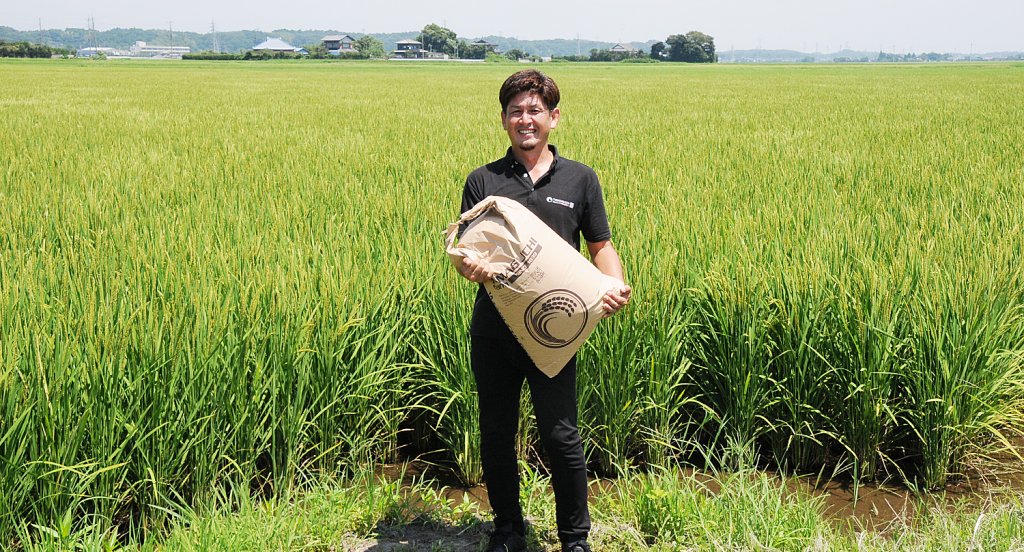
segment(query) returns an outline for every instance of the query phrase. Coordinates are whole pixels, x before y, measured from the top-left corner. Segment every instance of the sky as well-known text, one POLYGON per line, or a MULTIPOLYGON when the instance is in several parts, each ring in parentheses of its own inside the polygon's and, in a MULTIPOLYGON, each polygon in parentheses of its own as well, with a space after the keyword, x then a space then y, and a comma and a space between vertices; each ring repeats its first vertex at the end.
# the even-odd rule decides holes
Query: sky
POLYGON ((91 16, 98 31, 116 27, 165 28, 181 31, 209 32, 213 22, 218 31, 293 29, 334 30, 370 34, 419 30, 429 22, 446 26, 467 39, 495 35, 531 40, 559 38, 625 42, 664 40, 668 35, 697 30, 713 36, 718 52, 734 49, 792 49, 807 52, 831 52, 843 49, 896 52, 955 52, 1024 51, 1024 0, 885 0, 728 0, 697 2, 686 0, 546 0, 520 3, 479 0, 378 0, 374 1, 304 0, 295 3, 265 0, 174 0, 170 2, 111 0, 36 0, 32 2, 5 0, 0 12, 0 25, 26 30, 73 27, 86 29, 91 16))

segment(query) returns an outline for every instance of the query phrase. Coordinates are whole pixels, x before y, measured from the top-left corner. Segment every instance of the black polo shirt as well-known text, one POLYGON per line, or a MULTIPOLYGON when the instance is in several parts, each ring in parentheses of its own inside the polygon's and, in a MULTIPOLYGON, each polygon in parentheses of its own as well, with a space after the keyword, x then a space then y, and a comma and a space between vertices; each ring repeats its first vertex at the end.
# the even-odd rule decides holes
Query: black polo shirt
MULTIPOLYGON (((581 236, 588 242, 599 242, 609 240, 611 235, 597 174, 588 166, 559 156, 555 146, 548 145, 554 157, 550 168, 537 182, 533 182, 526 168, 516 160, 510 147, 504 157, 474 170, 467 178, 462 195, 462 212, 467 211, 484 198, 493 195, 511 198, 524 205, 576 249, 580 250, 581 236)), ((481 284, 477 294, 470 331, 471 335, 497 337, 509 336, 510 332, 481 284)))

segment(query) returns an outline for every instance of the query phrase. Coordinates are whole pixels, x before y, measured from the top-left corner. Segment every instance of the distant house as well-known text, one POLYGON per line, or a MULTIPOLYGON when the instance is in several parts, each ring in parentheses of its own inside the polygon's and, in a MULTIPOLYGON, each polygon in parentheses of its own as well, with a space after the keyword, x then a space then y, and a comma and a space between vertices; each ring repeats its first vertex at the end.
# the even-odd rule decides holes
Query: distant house
POLYGON ((323 45, 331 55, 338 55, 351 52, 353 53, 357 51, 354 45, 355 39, 348 35, 326 35, 321 40, 323 45))
POLYGON ((625 43, 617 43, 609 49, 610 52, 617 53, 629 53, 637 51, 637 49, 632 47, 632 45, 625 43))
POLYGON ((497 53, 497 45, 489 42, 483 39, 479 39, 471 43, 471 46, 475 46, 482 47, 485 52, 493 52, 497 53))
POLYGON ((621 41, 620 43, 616 44, 608 49, 609 52, 628 53, 637 51, 637 49, 633 47, 633 45, 628 43, 624 45, 621 41))
POLYGON ((405 39, 396 42, 396 50, 393 51, 391 57, 405 59, 421 59, 425 57, 428 52, 422 48, 423 44, 419 41, 411 39, 405 39))
POLYGON ((252 48, 253 51, 266 51, 275 53, 284 52, 305 54, 309 53, 303 48, 297 48, 285 42, 280 38, 267 37, 265 41, 257 45, 252 48))

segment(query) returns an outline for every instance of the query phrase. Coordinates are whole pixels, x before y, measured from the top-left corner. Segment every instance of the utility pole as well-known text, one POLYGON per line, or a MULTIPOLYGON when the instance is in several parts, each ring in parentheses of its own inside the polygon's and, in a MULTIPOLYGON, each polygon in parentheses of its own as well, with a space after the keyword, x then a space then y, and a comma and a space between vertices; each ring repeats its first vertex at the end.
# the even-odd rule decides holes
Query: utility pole
POLYGON ((173 36, 172 21, 169 21, 169 36, 170 46, 173 46, 173 36))
POLYGON ((39 40, 41 45, 45 45, 45 40, 44 38, 43 31, 41 23, 41 18, 39 18, 39 40))
POLYGON ((220 49, 219 39, 215 27, 215 21, 211 20, 211 31, 213 42, 213 51, 219 53, 220 49))

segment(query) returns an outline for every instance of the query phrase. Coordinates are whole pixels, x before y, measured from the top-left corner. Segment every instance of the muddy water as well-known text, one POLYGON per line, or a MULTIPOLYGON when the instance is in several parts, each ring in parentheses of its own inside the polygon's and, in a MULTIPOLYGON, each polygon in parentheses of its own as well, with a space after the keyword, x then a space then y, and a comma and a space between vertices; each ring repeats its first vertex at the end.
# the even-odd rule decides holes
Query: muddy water
MULTIPOLYGON (((995 496, 1008 493, 1024 494, 1024 462, 1012 453, 1004 452, 994 457, 985 465, 978 467, 944 489, 919 496, 905 486, 880 484, 863 484, 855 488, 849 481, 836 481, 811 477, 785 478, 785 485, 791 492, 822 498, 825 515, 842 525, 848 524, 854 528, 884 532, 893 522, 910 522, 921 507, 978 506, 995 496)), ((422 477, 433 480, 444 496, 456 504, 461 503, 465 494, 484 513, 490 509, 486 487, 463 488, 445 483, 444 478, 424 471, 424 466, 414 463, 405 467, 404 475, 407 480, 422 477)), ((615 480, 592 479, 591 498, 607 492, 615 492, 615 480)), ((707 486, 710 492, 718 492, 718 485, 712 476, 688 470, 681 476, 694 478, 707 486)), ((1018 438, 1012 443, 1016 451, 1024 457, 1024 438, 1018 438)), ((384 468, 383 475, 394 477, 399 476, 398 468, 384 468)))

